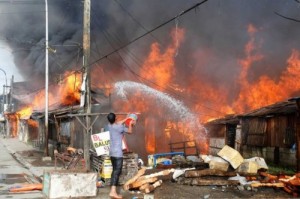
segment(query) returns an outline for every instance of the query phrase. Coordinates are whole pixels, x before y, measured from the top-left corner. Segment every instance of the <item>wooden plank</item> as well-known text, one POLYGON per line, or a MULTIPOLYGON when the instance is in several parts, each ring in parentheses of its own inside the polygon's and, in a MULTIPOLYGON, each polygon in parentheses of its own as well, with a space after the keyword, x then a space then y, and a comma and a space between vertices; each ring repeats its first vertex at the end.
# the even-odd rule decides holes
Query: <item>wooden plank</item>
POLYGON ((150 186, 150 183, 147 183, 139 187, 139 190, 142 191, 143 191, 150 186))
POLYGON ((133 183, 141 176, 145 173, 146 169, 147 168, 141 168, 138 172, 134 177, 130 179, 126 182, 125 183, 123 186, 124 190, 129 190, 129 185, 133 183))
POLYGON ((134 183, 128 185, 129 187, 129 189, 139 188, 141 186, 147 183, 152 183, 158 180, 158 178, 154 177, 153 178, 149 178, 135 181, 134 183))
POLYGON ((179 184, 188 185, 206 186, 215 186, 213 185, 219 186, 234 185, 238 185, 240 184, 239 181, 231 180, 220 180, 212 179, 194 178, 189 178, 179 177, 178 182, 179 184))
POLYGON ((253 183, 252 182, 251 187, 280 187, 281 188, 285 186, 284 183, 278 182, 280 183, 253 183))
POLYGON ((238 174, 235 172, 230 172, 218 170, 212 169, 206 169, 202 170, 195 170, 185 171, 185 177, 190 178, 188 177, 193 177, 210 176, 226 176, 230 177, 235 176, 238 174))
POLYGON ((162 180, 160 180, 156 181, 156 182, 145 189, 145 193, 149 193, 153 191, 154 189, 162 184, 162 180))
POLYGON ((169 175, 169 174, 174 172, 176 170, 174 169, 167 169, 169 170, 165 170, 151 174, 143 176, 142 175, 139 179, 138 177, 138 180, 143 180, 149 178, 157 177, 160 176, 164 176, 169 175))

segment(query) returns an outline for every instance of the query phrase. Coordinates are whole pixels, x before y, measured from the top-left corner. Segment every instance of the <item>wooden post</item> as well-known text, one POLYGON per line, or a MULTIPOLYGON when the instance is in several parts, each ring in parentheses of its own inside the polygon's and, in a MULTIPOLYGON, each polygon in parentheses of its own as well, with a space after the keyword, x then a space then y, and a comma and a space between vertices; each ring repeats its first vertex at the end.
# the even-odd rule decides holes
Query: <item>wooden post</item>
POLYGON ((85 84, 84 109, 84 110, 86 114, 86 131, 84 134, 84 158, 87 171, 88 170, 90 170, 90 159, 89 155, 91 131, 90 125, 91 123, 91 115, 90 117, 91 109, 91 96, 90 89, 91 85, 90 76, 90 68, 89 64, 90 50, 90 11, 91 7, 90 0, 84 0, 84 5, 83 26, 83 61, 84 73, 83 80, 85 84))
POLYGON ((294 98, 288 99, 288 101, 293 102, 295 102, 297 107, 296 120, 295 138, 296 140, 295 139, 296 145, 296 166, 297 172, 300 172, 300 97, 296 97, 298 98, 294 98))
POLYGON ((300 98, 297 98, 296 102, 298 111, 296 119, 296 130, 295 132, 296 134, 295 138, 296 136, 296 154, 297 168, 297 172, 300 172, 300 98))

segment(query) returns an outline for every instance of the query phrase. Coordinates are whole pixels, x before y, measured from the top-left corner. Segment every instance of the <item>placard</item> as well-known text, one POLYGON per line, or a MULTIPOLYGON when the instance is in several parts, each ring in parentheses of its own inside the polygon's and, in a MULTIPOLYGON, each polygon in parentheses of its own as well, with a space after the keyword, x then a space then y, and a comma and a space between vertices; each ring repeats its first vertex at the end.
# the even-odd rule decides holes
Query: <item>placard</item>
MULTIPOLYGON (((97 156, 104 155, 109 155, 110 141, 110 136, 109 131, 105 131, 100 133, 91 135, 92 142, 95 150, 96 150, 97 156)), ((127 150, 127 146, 126 144, 125 137, 123 137, 122 142, 122 148, 123 150, 127 150)))

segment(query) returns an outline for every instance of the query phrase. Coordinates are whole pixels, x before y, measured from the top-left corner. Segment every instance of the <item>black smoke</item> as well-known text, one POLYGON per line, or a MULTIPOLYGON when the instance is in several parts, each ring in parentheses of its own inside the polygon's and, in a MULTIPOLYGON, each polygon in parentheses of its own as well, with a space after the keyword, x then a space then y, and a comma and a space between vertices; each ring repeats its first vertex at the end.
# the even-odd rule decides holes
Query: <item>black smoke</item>
MULTIPOLYGON (((171 18, 199 2, 195 0, 184 1, 180 0, 153 0, 149 1, 143 0, 91 0, 91 63, 94 63, 92 67, 101 67, 104 72, 111 71, 118 75, 106 77, 115 81, 125 79, 139 80, 136 75, 139 71, 145 57, 149 51, 150 43, 159 42, 162 52, 170 41, 170 31, 176 27, 184 28, 186 32, 183 44, 178 50, 178 55, 175 59, 177 72, 176 83, 183 87, 189 83, 189 77, 196 74, 207 79, 216 85, 221 84, 231 89, 240 70, 240 66, 236 61, 245 57, 244 50, 245 44, 250 40, 247 31, 247 25, 252 24, 258 29, 257 40, 261 43, 260 50, 265 56, 263 60, 258 62, 251 68, 249 80, 253 81, 263 74, 267 74, 276 79, 279 73, 285 69, 285 63, 290 54, 292 49, 300 49, 299 37, 300 33, 300 23, 285 19, 275 14, 277 12, 283 15, 300 19, 299 8, 300 4, 296 1, 274 0, 253 0, 249 1, 231 0, 210 0, 202 5, 159 29, 131 44, 121 50, 106 57, 110 53, 171 18), (205 52, 209 52, 208 60, 199 60, 197 56, 205 52)), ((44 1, 40 0, 16 1, 2 1, 0 5, 1 18, 0 37, 13 51, 15 63, 25 79, 34 79, 43 80, 45 71, 45 8, 44 1)), ((49 44, 51 48, 49 55, 49 68, 51 76, 50 81, 53 81, 67 70, 79 70, 82 66, 83 0, 48 0, 49 8, 49 44)))

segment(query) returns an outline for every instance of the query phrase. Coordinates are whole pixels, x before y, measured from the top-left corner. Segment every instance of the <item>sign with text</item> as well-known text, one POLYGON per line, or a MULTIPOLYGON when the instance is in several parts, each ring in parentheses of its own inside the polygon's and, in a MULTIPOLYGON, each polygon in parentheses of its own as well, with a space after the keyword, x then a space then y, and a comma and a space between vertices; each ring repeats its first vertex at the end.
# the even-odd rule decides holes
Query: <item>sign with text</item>
MULTIPOLYGON (((109 155, 110 140, 110 136, 109 131, 105 131, 100 133, 91 135, 92 142, 98 156, 103 155, 109 155)), ((127 149, 127 145, 126 144, 125 139, 123 136, 122 145, 122 149, 125 150, 127 149)))

